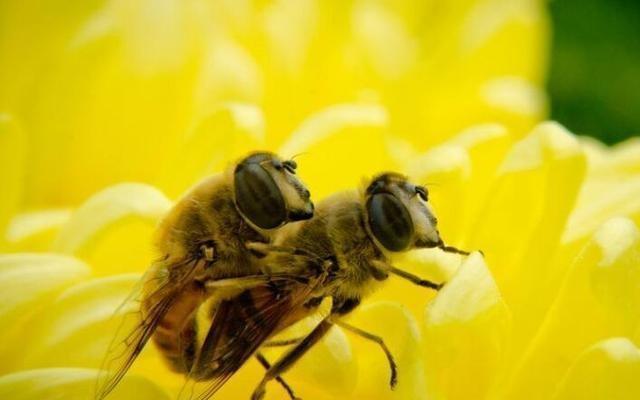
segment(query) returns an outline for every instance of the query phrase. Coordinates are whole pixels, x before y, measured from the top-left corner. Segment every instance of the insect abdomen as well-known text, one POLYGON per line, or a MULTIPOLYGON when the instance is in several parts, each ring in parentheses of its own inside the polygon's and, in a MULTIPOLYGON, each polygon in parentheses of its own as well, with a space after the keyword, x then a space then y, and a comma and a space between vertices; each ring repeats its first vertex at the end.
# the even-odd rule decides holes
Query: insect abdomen
MULTIPOLYGON (((180 292, 169 309, 160 320, 154 333, 152 338, 158 349, 173 371, 181 373, 188 372, 193 362, 196 340, 195 313, 200 305, 204 300, 203 290, 195 282, 194 284, 180 292)), ((151 305, 145 303, 145 307, 151 305)))

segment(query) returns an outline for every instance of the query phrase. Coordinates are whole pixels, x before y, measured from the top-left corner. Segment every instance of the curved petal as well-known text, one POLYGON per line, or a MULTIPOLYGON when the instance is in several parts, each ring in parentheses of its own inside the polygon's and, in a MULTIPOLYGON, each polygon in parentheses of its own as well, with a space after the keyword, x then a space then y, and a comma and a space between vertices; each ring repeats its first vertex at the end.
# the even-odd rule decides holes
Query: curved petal
POLYGON ((167 212, 171 205, 170 201, 158 190, 148 185, 131 183, 124 183, 107 188, 94 195, 75 211, 58 236, 54 248, 62 253, 77 255, 90 263, 98 273, 142 271, 148 266, 152 259, 151 239, 156 223, 167 212))
MULTIPOLYGON (((598 147, 600 156, 591 158, 590 173, 594 176, 599 177, 630 176, 637 175, 640 171, 640 139, 633 137, 610 148, 600 143, 598 147)), ((583 138, 582 140, 588 140, 595 141, 595 139, 583 138)), ((592 148, 597 145, 591 145, 592 148)))
MULTIPOLYGON (((343 396, 352 393, 356 384, 354 377, 358 371, 358 360, 354 358, 352 347, 345 333, 339 328, 334 327, 327 334, 323 340, 316 344, 287 374, 293 384, 297 387, 298 383, 313 387, 321 388, 325 395, 334 396, 343 396)), ((292 329, 288 330, 287 337, 298 337, 311 330, 319 321, 313 317, 292 329)), ((303 397, 312 397, 301 391, 297 393, 303 397)))
POLYGON ((355 311, 347 321, 350 324, 380 337, 388 347, 398 366, 398 382, 395 389, 391 390, 389 385, 390 371, 387 359, 378 344, 345 331, 354 347, 359 366, 358 380, 358 386, 352 398, 373 399, 427 399, 423 360, 420 356, 421 340, 419 326, 414 317, 404 306, 396 302, 373 302, 364 305, 355 311))
POLYGON ((0 324, 3 328, 0 334, 0 353, 4 361, 0 366, 0 371, 10 369, 23 349, 15 344, 22 339, 29 317, 40 309, 60 291, 66 287, 88 276, 90 272, 89 268, 82 262, 74 258, 65 256, 49 254, 14 254, 0 255, 0 324))
POLYGON ((440 399, 478 399, 487 398, 499 379, 509 337, 511 321, 510 314, 492 277, 482 256, 478 253, 474 253, 468 257, 452 280, 446 284, 435 299, 426 309, 424 331, 424 348, 425 366, 429 398, 440 399))
POLYGON ((554 386, 570 366, 571 362, 592 343, 613 336, 632 336, 636 334, 640 321, 637 310, 640 306, 640 296, 637 289, 640 284, 640 265, 637 260, 640 254, 640 229, 631 221, 621 217, 609 221, 600 228, 591 241, 575 260, 554 303, 535 338, 514 370, 513 377, 504 398, 517 398, 521 396, 544 398, 552 394, 554 386))
POLYGON ((112 318, 115 311, 129 294, 139 279, 138 274, 127 274, 89 280, 73 286, 64 291, 53 301, 49 303, 32 319, 30 332, 25 338, 29 345, 24 352, 23 369, 31 369, 61 366, 99 368, 106 352, 107 347, 113 337, 120 322, 117 318, 112 318))
POLYGON ((581 354, 560 384, 552 400, 561 400, 579 399, 584 400, 607 400, 611 399, 628 400, 640 398, 640 382, 638 378, 640 374, 640 351, 633 342, 626 338, 611 338, 597 343, 581 354))
POLYGON ((55 239, 61 228, 67 223, 70 218, 72 211, 68 209, 49 209, 47 210, 35 211, 18 214, 11 220, 7 230, 6 238, 11 252, 30 251, 47 251, 51 250, 55 239))
POLYGON ((625 179, 588 179, 581 191, 580 196, 568 222, 566 230, 562 238, 562 242, 571 245, 575 243, 581 244, 602 224, 610 218, 617 216, 626 216, 640 223, 640 177, 632 175, 625 179))
MULTIPOLYGON (((84 400, 92 398, 94 394, 97 370, 73 368, 52 368, 23 371, 0 377, 0 398, 16 400, 31 400, 35 399, 44 400, 84 400)), ((148 380, 133 376, 126 376, 109 397, 114 400, 128 400, 132 399, 147 400, 169 400, 169 396, 155 384, 148 380)))
MULTIPOLYGON (((409 252, 405 255, 394 260, 394 266, 435 283, 444 283, 449 281, 459 268, 463 261, 461 256, 432 249, 422 249, 409 252)), ((388 301, 400 303, 416 318, 422 318, 425 306, 436 297, 438 292, 431 289, 419 286, 399 277, 392 275, 382 284, 380 289, 371 294, 366 301, 388 301)))
POLYGON ((573 135, 557 124, 549 122, 541 124, 528 136, 513 146, 498 171, 489 191, 490 195, 482 207, 473 225, 469 247, 483 251, 514 317, 514 335, 512 344, 515 352, 523 348, 539 322, 543 318, 545 309, 552 301, 554 292, 551 288, 566 269, 566 265, 559 265, 557 269, 551 268, 552 260, 582 184, 586 168, 586 162, 582 148, 573 135))
POLYGON ((488 124, 473 127, 464 131, 441 145, 433 148, 421 155, 410 158, 404 167, 408 174, 419 183, 427 185, 431 193, 430 200, 433 204, 440 222, 439 227, 445 241, 451 244, 464 246, 474 221, 478 216, 481 207, 489 193, 490 183, 512 140, 507 130, 502 125, 488 124))
POLYGON ((318 199, 336 191, 357 186, 363 177, 381 172, 393 165, 386 149, 385 134, 388 121, 387 111, 380 106, 372 105, 343 104, 327 108, 308 118, 289 138, 278 151, 281 156, 290 157, 300 154, 300 175, 308 184, 314 198, 318 199))
POLYGON ((265 124, 264 117, 260 109, 253 105, 242 103, 225 103, 219 105, 195 123, 193 128, 189 131, 180 147, 173 152, 171 160, 167 162, 167 167, 159 176, 158 185, 166 190, 167 195, 174 198, 180 195, 189 187, 206 175, 222 171, 229 163, 242 156, 249 151, 263 148, 265 141, 265 124))

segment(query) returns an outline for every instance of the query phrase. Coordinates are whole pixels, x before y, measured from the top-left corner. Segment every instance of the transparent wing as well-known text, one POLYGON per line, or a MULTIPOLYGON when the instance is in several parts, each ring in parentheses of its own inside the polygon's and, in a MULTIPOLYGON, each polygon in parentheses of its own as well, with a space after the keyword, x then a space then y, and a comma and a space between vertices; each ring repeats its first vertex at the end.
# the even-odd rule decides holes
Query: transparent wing
POLYGON ((120 324, 108 348, 104 359, 102 363, 96 384, 95 398, 99 400, 104 399, 116 386, 126 373, 143 349, 164 316, 170 308, 180 292, 193 278, 194 273, 207 262, 201 259, 194 258, 185 260, 172 264, 162 261, 155 263, 136 286, 131 294, 116 311, 114 318, 121 318, 120 324))
POLYGON ((268 281, 259 283, 251 289, 246 290, 237 296, 221 302, 216 308, 208 334, 199 352, 198 357, 178 397, 181 400, 205 400, 211 398, 244 363, 254 354, 263 343, 279 330, 291 324, 297 320, 296 314, 306 312, 303 306, 313 291, 320 284, 321 279, 308 280, 302 277, 271 276, 268 281))

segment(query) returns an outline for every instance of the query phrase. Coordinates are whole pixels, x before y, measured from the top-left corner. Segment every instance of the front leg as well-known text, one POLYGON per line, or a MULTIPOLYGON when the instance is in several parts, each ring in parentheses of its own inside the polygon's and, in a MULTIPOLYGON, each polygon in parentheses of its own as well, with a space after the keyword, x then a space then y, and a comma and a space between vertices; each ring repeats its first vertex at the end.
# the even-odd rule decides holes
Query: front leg
POLYGON ((387 271, 391 273, 409 281, 419 286, 425 287, 436 290, 440 290, 444 285, 444 283, 438 284, 428 280, 423 279, 418 276, 397 268, 390 264, 383 261, 378 260, 374 260, 370 263, 375 267, 373 268, 383 271, 387 271))

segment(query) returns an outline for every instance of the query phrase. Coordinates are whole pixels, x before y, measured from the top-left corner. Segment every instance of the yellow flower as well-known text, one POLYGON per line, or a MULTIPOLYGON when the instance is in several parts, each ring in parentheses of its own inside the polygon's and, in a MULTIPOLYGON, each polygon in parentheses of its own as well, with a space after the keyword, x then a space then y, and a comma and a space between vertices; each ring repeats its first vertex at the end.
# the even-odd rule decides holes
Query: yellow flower
MULTIPOLYGON (((361 178, 387 168, 403 171, 419 182, 428 182, 443 237, 454 246, 484 251, 465 258, 432 250, 415 251, 396 261, 399 265, 425 278, 449 282, 438 295, 393 279, 350 317, 356 324, 382 336, 398 359, 400 383, 390 392, 385 356, 337 327, 285 376, 306 399, 603 399, 640 397, 640 354, 636 346, 640 338, 640 142, 632 141, 610 148, 573 135, 554 123, 541 123, 546 105, 539 87, 545 71, 546 19, 543 2, 494 0, 445 2, 305 1, 256 2, 123 0, 70 6, 64 2, 51 2, 48 7, 9 0, 2 7, 0 88, 0 178, 5 192, 0 201, 0 321, 0 399, 86 399, 92 394, 96 371, 117 322, 110 318, 151 260, 150 237, 158 220, 185 188, 251 148, 269 148, 288 156, 300 153, 300 172, 316 199, 359 183, 361 178)), ((112 396, 116 399, 169 399, 181 389, 182 378, 168 372, 151 345, 112 396)), ((219 392, 219 399, 247 398, 263 371, 251 361, 219 392)), ((283 399, 281 388, 271 385, 267 398, 283 399)))
MULTIPOLYGON (((640 304, 640 229, 640 175, 640 144, 634 140, 610 149, 576 137, 554 123, 543 123, 522 139, 515 138, 501 125, 476 126, 423 153, 408 154, 395 165, 418 180, 433 182, 431 199, 440 218, 443 236, 456 245, 484 250, 485 258, 476 253, 466 259, 434 250, 415 251, 398 260, 400 266, 429 279, 449 282, 438 295, 392 279, 350 318, 360 326, 383 336, 398 360, 401 381, 394 393, 387 388, 388 372, 384 356, 337 327, 286 376, 305 398, 428 399, 513 398, 580 399, 637 398, 640 388, 635 378, 640 370, 640 354, 634 343, 640 338, 637 309, 640 304)), ((149 261, 148 244, 155 222, 172 205, 159 190, 144 184, 119 184, 98 192, 73 211, 66 221, 42 211, 18 216, 8 230, 16 248, 26 243, 56 252, 0 255, 0 281, 2 334, 0 392, 1 398, 84 398, 93 387, 94 368, 100 361, 115 326, 110 316, 140 276, 125 271, 141 271, 149 261)), ((113 398, 168 398, 179 391, 183 379, 168 372, 151 346, 113 398)), ((247 398, 262 369, 250 362, 220 391, 220 398, 247 398)), ((276 385, 270 387, 269 399, 284 398, 276 385)), ((344 130, 330 132, 334 140, 349 134, 344 130)))

